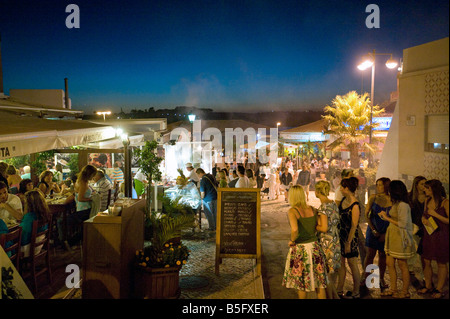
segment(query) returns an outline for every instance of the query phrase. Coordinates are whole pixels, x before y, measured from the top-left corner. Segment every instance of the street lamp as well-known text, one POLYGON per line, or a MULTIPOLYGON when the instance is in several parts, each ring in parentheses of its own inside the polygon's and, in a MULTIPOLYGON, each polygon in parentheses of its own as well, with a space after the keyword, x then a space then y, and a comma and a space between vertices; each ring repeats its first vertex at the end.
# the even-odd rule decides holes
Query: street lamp
POLYGON ((191 156, 191 163, 193 163, 194 156, 193 155, 194 150, 193 139, 194 132, 193 131, 193 124, 196 118, 196 115, 194 114, 190 114, 189 113, 188 118, 191 124, 191 156))
MULTIPOLYGON (((392 69, 396 68, 398 64, 397 61, 392 58, 392 53, 376 53, 375 48, 372 53, 369 53, 364 56, 363 57, 360 63, 357 67, 359 70, 364 71, 370 67, 372 68, 371 79, 371 98, 370 105, 371 103, 370 123, 369 144, 372 144, 372 130, 373 116, 374 94, 374 90, 375 68, 375 59, 377 55, 389 55, 390 57, 385 64, 387 68, 392 69)), ((369 166, 373 165, 372 164, 372 156, 369 152, 369 166)))
POLYGON ((95 113, 98 115, 103 115, 104 120, 105 122, 105 116, 107 115, 111 115, 111 111, 99 111, 95 113))
POLYGON ((127 197, 131 198, 132 196, 131 173, 131 160, 130 147, 129 149, 130 142, 128 136, 128 134, 122 131, 120 135, 124 148, 124 179, 125 187, 124 191, 125 193, 125 197, 127 197))

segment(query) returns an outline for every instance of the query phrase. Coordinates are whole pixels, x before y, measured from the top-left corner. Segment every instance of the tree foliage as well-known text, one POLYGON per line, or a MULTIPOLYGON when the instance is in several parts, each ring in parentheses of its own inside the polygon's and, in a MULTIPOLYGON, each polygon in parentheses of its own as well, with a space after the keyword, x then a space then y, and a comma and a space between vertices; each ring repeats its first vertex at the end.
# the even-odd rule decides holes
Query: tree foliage
MULTIPOLYGON (((370 128, 378 127, 377 123, 370 123, 371 109, 371 102, 367 92, 360 96, 357 92, 352 91, 343 96, 338 95, 332 101, 331 105, 327 105, 324 109, 325 115, 322 116, 326 123, 323 133, 333 135, 337 138, 329 146, 333 151, 342 146, 348 146, 351 157, 351 165, 355 168, 359 167, 359 162, 358 151, 360 147, 366 151, 373 153, 376 149, 375 143, 379 139, 372 137, 372 143, 366 142, 366 138, 370 135, 370 128)), ((379 115, 385 110, 374 104, 372 112, 372 118, 379 115)))
POLYGON ((163 160, 163 158, 158 156, 157 152, 158 142, 155 140, 152 141, 147 141, 142 149, 136 149, 135 154, 137 158, 137 163, 141 170, 146 177, 150 184, 152 180, 155 181, 161 181, 162 174, 158 167, 163 160))

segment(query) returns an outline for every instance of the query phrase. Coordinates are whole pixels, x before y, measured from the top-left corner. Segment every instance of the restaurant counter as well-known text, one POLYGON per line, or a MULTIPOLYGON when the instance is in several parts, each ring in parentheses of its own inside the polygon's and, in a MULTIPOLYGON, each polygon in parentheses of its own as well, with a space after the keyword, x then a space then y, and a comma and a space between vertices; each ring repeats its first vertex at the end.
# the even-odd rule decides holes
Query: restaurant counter
POLYGON ((130 298, 133 290, 131 277, 137 250, 143 249, 144 241, 144 219, 145 199, 120 199, 114 204, 116 206, 124 205, 119 215, 104 213, 100 213, 84 222, 83 249, 83 269, 82 274, 83 278, 82 299, 123 299, 130 298))

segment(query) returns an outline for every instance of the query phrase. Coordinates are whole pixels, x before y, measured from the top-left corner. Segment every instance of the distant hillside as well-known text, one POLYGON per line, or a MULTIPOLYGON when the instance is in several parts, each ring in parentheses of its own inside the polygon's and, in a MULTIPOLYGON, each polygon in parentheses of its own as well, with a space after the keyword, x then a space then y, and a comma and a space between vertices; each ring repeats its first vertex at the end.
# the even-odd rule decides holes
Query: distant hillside
MULTIPOLYGON (((211 109, 181 106, 178 106, 173 109, 156 109, 152 108, 139 110, 133 109, 128 113, 122 112, 111 115, 110 117, 127 119, 152 118, 167 118, 168 124, 182 120, 188 121, 188 115, 192 113, 197 115, 197 119, 210 120, 243 120, 272 127, 276 127, 277 122, 281 123, 280 127, 286 128, 289 127, 294 127, 320 120, 323 112, 315 111, 287 111, 265 112, 250 113, 226 112, 216 112, 211 109)), ((94 114, 85 114, 84 119, 97 119, 100 117, 94 114)))

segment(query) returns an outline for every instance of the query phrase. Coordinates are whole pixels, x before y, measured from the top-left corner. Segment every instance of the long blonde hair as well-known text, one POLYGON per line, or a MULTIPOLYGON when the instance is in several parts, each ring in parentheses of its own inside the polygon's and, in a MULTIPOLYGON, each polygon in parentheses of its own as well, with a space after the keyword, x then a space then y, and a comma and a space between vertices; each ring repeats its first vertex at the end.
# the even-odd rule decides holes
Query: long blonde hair
POLYGON ((303 209, 309 208, 306 202, 306 197, 304 189, 301 185, 294 185, 289 189, 288 196, 288 201, 291 207, 299 207, 303 209))
POLYGON ((87 182, 94 177, 97 172, 97 168, 92 165, 91 165, 87 164, 89 165, 84 166, 80 172, 79 172, 77 180, 77 184, 79 182, 89 183, 87 182))

